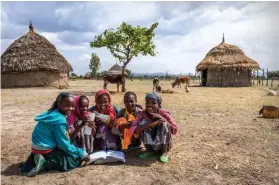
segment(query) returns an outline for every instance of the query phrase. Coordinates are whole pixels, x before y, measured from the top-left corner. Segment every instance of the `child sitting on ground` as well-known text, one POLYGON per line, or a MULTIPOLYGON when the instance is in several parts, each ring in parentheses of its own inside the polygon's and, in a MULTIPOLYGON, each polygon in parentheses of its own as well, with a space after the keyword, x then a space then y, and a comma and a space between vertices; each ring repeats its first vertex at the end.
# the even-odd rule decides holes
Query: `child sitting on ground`
POLYGON ((119 111, 116 122, 112 130, 114 134, 118 134, 121 138, 122 142, 122 150, 127 150, 131 145, 131 148, 136 148, 140 146, 141 145, 141 141, 138 135, 130 135, 130 130, 129 132, 130 127, 135 120, 137 115, 142 111, 142 107, 139 105, 137 105, 137 97, 135 93, 130 91, 125 93, 124 98, 124 102, 125 108, 119 111))
POLYGON ((67 116, 69 116, 74 109, 75 101, 75 97, 71 94, 62 92, 57 96, 56 100, 48 111, 43 113, 34 119, 38 122, 32 134, 32 152, 29 156, 27 160, 21 167, 20 172, 26 172, 29 177, 37 175, 40 171, 47 170, 52 170, 67 171, 76 168, 80 166, 82 161, 89 161, 89 157, 86 151, 82 149, 78 148, 71 144, 68 132, 68 127, 67 116))
POLYGON ((172 135, 175 135, 177 132, 177 128, 176 124, 173 120, 168 111, 162 108, 161 103, 162 105, 162 99, 159 93, 153 92, 147 94, 145 98, 146 102, 146 109, 139 114, 136 119, 133 123, 130 129, 130 134, 140 134, 141 137, 146 147, 147 151, 138 156, 143 159, 151 157, 156 156, 156 152, 158 152, 160 156, 160 161, 164 163, 168 162, 168 153, 172 147, 172 135))
POLYGON ((110 94, 107 90, 103 89, 101 89, 96 93, 95 97, 95 101, 96 105, 90 108, 89 109, 90 112, 95 113, 96 132, 95 139, 96 146, 96 150, 118 150, 120 147, 120 140, 119 136, 112 134, 111 130, 114 122, 115 122, 116 117, 119 110, 117 106, 112 104, 112 100, 110 94))
POLYGON ((75 99, 75 108, 67 119, 67 120, 69 124, 69 133, 71 140, 75 146, 82 148, 87 151, 88 155, 89 154, 93 153, 94 136, 96 132, 96 127, 94 123, 94 116, 95 114, 88 111, 89 105, 89 100, 86 96, 82 95, 81 96, 77 96, 75 99), (90 117, 93 116, 92 118, 90 117))

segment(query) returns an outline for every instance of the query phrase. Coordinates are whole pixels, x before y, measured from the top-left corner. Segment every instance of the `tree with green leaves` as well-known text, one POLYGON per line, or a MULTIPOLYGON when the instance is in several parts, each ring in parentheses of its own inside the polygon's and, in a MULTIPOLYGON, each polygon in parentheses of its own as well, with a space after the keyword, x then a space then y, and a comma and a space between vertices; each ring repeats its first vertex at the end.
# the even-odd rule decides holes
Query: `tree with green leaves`
POLYGON ((127 74, 127 78, 130 79, 132 80, 130 81, 133 81, 133 77, 134 75, 131 70, 127 69, 125 69, 127 74))
POLYGON ((107 71, 101 71, 103 72, 97 73, 97 77, 99 78, 103 78, 107 73, 107 71))
POLYGON ((90 61, 89 68, 90 68, 92 72, 92 76, 95 77, 97 76, 97 72, 100 68, 101 65, 99 57, 94 53, 92 53, 90 61))
POLYGON ((126 92, 125 85, 125 71, 126 67, 131 61, 135 57, 139 55, 147 56, 148 55, 155 56, 155 45, 152 40, 155 36, 154 30, 158 25, 158 23, 155 23, 149 28, 142 27, 138 26, 134 27, 124 22, 116 30, 110 29, 105 30, 101 35, 95 37, 95 40, 92 42, 90 44, 92 48, 97 48, 106 47, 115 58, 119 60, 119 62, 123 64, 122 69, 122 92, 126 92))
POLYGON ((73 77, 78 77, 78 75, 77 74, 73 72, 71 75, 73 77))
POLYGON ((272 71, 268 72, 268 77, 272 78, 273 77, 279 77, 279 70, 274 70, 276 71, 272 71))
POLYGON ((130 78, 131 78, 132 73, 131 70, 127 69, 125 69, 127 74, 127 77, 130 78))

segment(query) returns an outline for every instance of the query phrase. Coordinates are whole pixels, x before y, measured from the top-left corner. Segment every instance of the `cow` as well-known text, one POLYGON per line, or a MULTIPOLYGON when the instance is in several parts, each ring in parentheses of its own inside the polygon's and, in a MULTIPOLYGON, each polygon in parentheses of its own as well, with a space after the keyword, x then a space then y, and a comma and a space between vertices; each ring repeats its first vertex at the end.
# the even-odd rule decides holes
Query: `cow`
POLYGON ((173 89, 176 85, 181 88, 181 83, 184 84, 185 84, 186 93, 187 92, 189 92, 188 88, 190 87, 190 78, 186 76, 179 76, 181 77, 176 77, 175 81, 172 83, 172 87, 173 89))
POLYGON ((112 76, 106 75, 103 77, 104 83, 103 88, 106 89, 107 89, 107 87, 108 83, 115 84, 117 84, 117 92, 119 92, 119 86, 122 85, 123 85, 123 83, 125 80, 125 78, 123 79, 121 74, 120 74, 116 76, 112 76))
POLYGON ((159 92, 160 94, 161 91, 161 87, 159 85, 159 79, 158 78, 154 78, 153 81, 153 91, 159 92))

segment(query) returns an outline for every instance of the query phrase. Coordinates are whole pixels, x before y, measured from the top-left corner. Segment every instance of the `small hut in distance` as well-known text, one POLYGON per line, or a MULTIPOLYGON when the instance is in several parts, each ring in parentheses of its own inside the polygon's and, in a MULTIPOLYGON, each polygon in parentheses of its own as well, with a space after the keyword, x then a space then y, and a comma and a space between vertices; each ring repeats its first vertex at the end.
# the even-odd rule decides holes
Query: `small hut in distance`
POLYGON ((83 79, 92 79, 92 75, 91 72, 87 72, 85 76, 84 75, 83 79))
POLYGON ((6 50, 1 57, 1 88, 18 87, 24 87, 47 86, 52 86, 62 88, 68 87, 68 82, 69 72, 72 71, 72 67, 60 53, 56 49, 54 45, 50 43, 47 39, 40 35, 35 32, 31 22, 30 23, 29 28, 29 32, 13 42, 6 50))
POLYGON ((104 80, 104 84, 103 88, 106 89, 107 89, 107 87, 108 83, 115 84, 117 84, 117 92, 119 92, 119 85, 124 85, 122 84, 127 76, 127 72, 126 71, 124 72, 125 76, 123 80, 122 75, 122 69, 123 69, 120 65, 116 64, 112 66, 104 76, 103 78, 104 80))
POLYGON ((201 72, 201 79, 202 77, 201 84, 202 86, 225 87, 237 87, 250 86, 252 85, 251 80, 251 76, 252 70, 259 69, 260 66, 257 62, 246 56, 242 50, 235 46, 225 43, 225 39, 223 34, 222 42, 217 46, 213 48, 207 53, 205 57, 196 67, 196 71, 201 72))

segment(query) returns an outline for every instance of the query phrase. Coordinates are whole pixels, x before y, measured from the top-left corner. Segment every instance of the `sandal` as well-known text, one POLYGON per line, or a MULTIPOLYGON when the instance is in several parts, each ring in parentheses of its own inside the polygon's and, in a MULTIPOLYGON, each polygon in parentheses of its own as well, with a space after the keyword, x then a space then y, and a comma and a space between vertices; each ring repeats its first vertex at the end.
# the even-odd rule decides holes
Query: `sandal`
POLYGON ((169 161, 168 157, 163 155, 160 156, 160 161, 163 163, 168 163, 169 161))
POLYGON ((157 156, 156 153, 152 152, 145 152, 139 155, 140 160, 141 159, 146 159, 153 158, 157 156))
POLYGON ((43 167, 46 161, 44 157, 42 157, 44 156, 40 154, 36 154, 34 157, 35 164, 36 166, 32 169, 27 174, 28 177, 32 177, 36 176, 39 172, 43 170, 43 167))
POLYGON ((129 146, 128 149, 122 150, 124 152, 129 152, 135 150, 141 149, 144 147, 140 146, 129 146))

